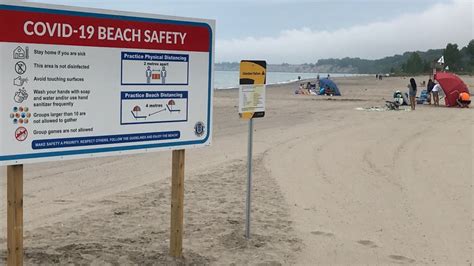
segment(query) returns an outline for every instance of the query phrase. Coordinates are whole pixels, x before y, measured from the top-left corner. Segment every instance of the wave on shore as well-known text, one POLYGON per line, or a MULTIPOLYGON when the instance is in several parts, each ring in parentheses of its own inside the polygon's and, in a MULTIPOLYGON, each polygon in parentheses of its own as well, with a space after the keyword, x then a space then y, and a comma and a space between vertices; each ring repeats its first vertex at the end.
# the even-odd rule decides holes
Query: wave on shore
MULTIPOLYGON (((364 74, 355 74, 325 73, 300 73, 278 72, 267 72, 267 85, 276 85, 287 84, 299 81, 302 81, 310 79, 316 79, 318 74, 322 78, 326 77, 330 74, 330 77, 346 77, 363 76, 367 76, 364 74)), ((239 87, 238 83, 239 79, 239 71, 215 71, 214 82, 214 89, 235 89, 239 87)))

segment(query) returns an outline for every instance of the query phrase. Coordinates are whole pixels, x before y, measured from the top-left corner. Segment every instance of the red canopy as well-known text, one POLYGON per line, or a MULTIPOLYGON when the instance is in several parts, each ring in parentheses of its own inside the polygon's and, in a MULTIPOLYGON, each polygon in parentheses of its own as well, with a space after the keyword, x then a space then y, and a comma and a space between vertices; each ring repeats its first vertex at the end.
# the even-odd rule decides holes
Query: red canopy
POLYGON ((446 106, 457 106, 456 100, 457 100, 461 92, 465 92, 469 93, 467 85, 456 75, 452 73, 440 72, 441 73, 436 73, 434 78, 438 81, 442 88, 446 96, 445 100, 446 106))

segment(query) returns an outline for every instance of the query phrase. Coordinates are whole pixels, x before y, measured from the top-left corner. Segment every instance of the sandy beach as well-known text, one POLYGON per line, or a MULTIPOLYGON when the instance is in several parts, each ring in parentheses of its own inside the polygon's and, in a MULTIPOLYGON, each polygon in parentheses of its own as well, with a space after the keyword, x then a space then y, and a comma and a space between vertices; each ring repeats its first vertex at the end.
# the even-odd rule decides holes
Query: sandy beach
MULTIPOLYGON (((407 78, 388 78, 377 80, 371 77, 334 78, 344 96, 340 97, 294 95, 298 83, 270 86, 267 90, 266 117, 255 121, 254 144, 255 161, 252 212, 252 237, 249 242, 244 239, 247 138, 247 123, 238 118, 238 90, 221 90, 214 93, 214 130, 212 147, 186 151, 184 258, 176 261, 168 256, 169 234, 171 152, 150 153, 132 156, 111 157, 25 165, 24 202, 25 263, 29 265, 76 264, 104 265, 201 264, 224 265, 261 264, 267 265, 352 264, 415 264, 472 265, 473 211, 473 173, 474 157, 473 110, 419 105, 416 110, 384 111, 370 107, 383 107, 397 89, 406 90, 407 78)), ((6 168, 2 166, 0 174, 0 264, 6 263, 6 168)), ((461 77, 470 88, 474 88, 474 77, 461 77)), ((427 77, 415 77, 420 82, 427 77)))

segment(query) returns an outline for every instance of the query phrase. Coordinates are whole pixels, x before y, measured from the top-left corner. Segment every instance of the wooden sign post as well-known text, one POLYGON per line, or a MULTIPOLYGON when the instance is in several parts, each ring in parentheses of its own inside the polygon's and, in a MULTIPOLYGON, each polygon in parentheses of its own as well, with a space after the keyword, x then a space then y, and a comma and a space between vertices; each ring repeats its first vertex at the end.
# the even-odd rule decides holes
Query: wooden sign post
POLYGON ((13 165, 11 166, 7 166, 7 251, 7 265, 10 266, 23 265, 23 165, 13 165))
POLYGON ((183 224, 184 212, 184 178, 185 156, 185 149, 181 150, 174 150, 172 153, 172 175, 171 198, 171 219, 170 242, 170 255, 174 257, 182 257, 183 224))

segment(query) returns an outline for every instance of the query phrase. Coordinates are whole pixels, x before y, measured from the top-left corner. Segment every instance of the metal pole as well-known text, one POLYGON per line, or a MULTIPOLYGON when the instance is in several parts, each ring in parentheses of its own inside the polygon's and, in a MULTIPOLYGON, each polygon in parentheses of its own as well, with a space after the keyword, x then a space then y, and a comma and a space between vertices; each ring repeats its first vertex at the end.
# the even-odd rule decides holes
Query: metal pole
POLYGON ((253 130, 253 119, 252 117, 249 121, 249 125, 248 146, 248 164, 247 162, 248 168, 247 190, 246 207, 246 228, 245 235, 247 239, 250 239, 250 224, 251 204, 251 200, 252 178, 252 158, 253 130))

